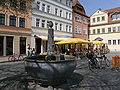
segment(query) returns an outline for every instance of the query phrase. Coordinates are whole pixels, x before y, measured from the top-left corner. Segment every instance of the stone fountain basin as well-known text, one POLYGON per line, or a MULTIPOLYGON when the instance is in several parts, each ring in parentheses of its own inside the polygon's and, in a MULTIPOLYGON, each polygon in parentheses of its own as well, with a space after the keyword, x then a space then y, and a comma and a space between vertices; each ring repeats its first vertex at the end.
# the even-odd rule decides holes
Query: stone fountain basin
POLYGON ((74 57, 73 56, 65 55, 56 55, 57 59, 57 61, 45 61, 45 56, 47 55, 39 55, 37 56, 33 56, 25 59, 25 68, 26 72, 36 80, 40 82, 43 85, 55 85, 60 84, 64 82, 69 78, 70 78, 71 75, 75 69, 77 63, 74 57))

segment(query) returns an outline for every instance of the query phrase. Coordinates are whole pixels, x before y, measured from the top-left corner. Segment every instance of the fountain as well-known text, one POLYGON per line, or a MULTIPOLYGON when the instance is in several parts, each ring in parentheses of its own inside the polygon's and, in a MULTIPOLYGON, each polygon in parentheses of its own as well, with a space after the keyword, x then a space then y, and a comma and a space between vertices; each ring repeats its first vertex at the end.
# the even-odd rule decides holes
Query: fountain
POLYGON ((48 42, 47 55, 39 55, 28 57, 25 59, 25 70, 28 74, 29 75, 33 78, 39 82, 40 82, 41 85, 45 85, 50 86, 62 84, 64 82, 70 77, 75 69, 77 61, 76 63, 76 61, 74 56, 66 55, 56 55, 54 51, 54 45, 55 47, 54 40, 54 30, 52 29, 53 25, 52 21, 49 22, 49 26, 50 28, 48 30, 48 42))

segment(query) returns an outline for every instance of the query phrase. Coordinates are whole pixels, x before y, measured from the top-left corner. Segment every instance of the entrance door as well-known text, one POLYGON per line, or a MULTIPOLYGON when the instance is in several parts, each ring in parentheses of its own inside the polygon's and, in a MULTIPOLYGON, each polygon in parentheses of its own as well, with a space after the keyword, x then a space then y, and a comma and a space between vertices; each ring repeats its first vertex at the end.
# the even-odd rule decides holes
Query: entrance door
POLYGON ((24 37, 20 37, 20 54, 25 54, 26 52, 26 38, 24 37))
POLYGON ((12 55, 13 53, 13 37, 9 36, 7 36, 6 39, 6 55, 12 55))
POLYGON ((39 38, 37 38, 35 39, 36 43, 36 53, 39 54, 41 53, 41 39, 39 38))
POLYGON ((0 37, 0 56, 3 56, 3 38, 5 37, 1 36, 0 37))

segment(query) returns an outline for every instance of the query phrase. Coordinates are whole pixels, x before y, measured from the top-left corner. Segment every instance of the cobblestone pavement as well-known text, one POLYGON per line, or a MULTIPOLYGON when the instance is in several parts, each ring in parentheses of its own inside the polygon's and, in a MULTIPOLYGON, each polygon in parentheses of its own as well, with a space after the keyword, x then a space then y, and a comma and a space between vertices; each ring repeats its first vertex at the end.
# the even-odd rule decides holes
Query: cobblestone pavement
MULTIPOLYGON (((93 71, 92 71, 88 69, 88 65, 87 63, 88 59, 86 58, 82 59, 77 61, 77 66, 75 71, 71 77, 71 78, 67 80, 67 82, 61 85, 57 86, 54 87, 54 90, 120 90, 120 75, 119 71, 113 70, 111 70, 111 67, 101 69, 97 69, 93 71)), ((24 70, 24 62, 22 61, 18 61, 16 62, 10 62, 0 63, 0 90, 47 90, 47 88, 43 87, 42 87, 38 84, 35 83, 31 78, 27 76, 24 70)))

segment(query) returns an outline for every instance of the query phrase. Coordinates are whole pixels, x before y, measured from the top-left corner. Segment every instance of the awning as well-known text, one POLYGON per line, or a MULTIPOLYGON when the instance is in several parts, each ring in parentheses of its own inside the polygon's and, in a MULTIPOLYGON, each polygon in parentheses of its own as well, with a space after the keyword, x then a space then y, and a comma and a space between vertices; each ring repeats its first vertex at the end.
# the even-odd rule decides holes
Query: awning
MULTIPOLYGON (((69 38, 56 37, 54 37, 55 42, 56 41, 59 41, 64 40, 69 38)), ((47 36, 43 36, 35 35, 37 37, 42 39, 43 40, 48 40, 48 37, 47 36)))

